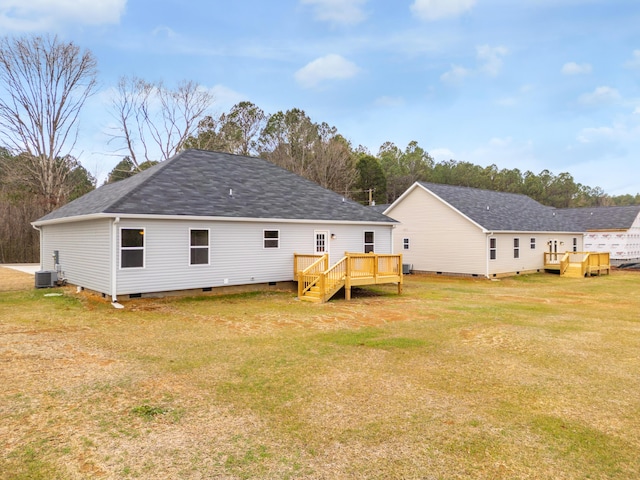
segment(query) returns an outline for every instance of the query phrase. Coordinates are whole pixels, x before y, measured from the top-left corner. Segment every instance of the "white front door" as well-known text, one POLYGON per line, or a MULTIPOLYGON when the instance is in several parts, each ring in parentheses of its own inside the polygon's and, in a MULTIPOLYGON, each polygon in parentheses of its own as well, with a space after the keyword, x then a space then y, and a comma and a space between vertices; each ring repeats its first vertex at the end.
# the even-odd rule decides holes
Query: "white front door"
POLYGON ((553 239, 548 242, 549 247, 550 259, 551 263, 557 263, 558 261, 558 243, 559 243, 557 239, 553 239))
POLYGON ((314 231, 315 241, 315 250, 314 250, 316 254, 322 254, 329 253, 329 246, 328 242, 329 234, 327 231, 314 231))

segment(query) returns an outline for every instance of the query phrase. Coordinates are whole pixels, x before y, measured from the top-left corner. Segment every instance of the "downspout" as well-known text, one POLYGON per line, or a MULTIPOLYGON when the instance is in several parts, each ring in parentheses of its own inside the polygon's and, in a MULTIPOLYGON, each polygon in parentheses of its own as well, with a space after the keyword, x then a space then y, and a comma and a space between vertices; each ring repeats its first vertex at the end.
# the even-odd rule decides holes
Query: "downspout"
POLYGON ((40 270, 43 270, 43 243, 42 232, 41 228, 36 226, 32 224, 32 228, 39 232, 39 256, 40 270))
POLYGON ((117 225, 120 221, 120 217, 116 217, 112 224, 112 251, 111 270, 111 291, 112 303, 117 304, 117 266, 118 262, 117 235, 117 225))
POLYGON ((490 239, 494 232, 490 231, 492 232, 486 232, 486 253, 485 251, 486 259, 485 261, 486 267, 485 277, 488 279, 490 278, 489 270, 490 256, 490 239))

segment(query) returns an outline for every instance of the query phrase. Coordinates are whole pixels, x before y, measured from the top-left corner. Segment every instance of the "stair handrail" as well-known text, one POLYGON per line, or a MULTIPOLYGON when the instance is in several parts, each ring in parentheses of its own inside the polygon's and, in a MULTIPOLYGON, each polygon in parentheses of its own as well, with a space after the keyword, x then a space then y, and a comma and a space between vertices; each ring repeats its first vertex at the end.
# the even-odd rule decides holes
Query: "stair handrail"
POLYGON ((328 262, 328 254, 324 254, 314 262, 304 269, 298 272, 298 296, 299 298, 303 296, 305 292, 309 291, 320 280, 328 262), (317 271, 319 267, 321 270, 317 271), (311 277, 308 280, 307 277, 311 277))
POLYGON ((336 285, 344 280, 346 273, 346 268, 347 258, 348 257, 344 256, 337 262, 332 266, 324 272, 325 279, 330 281, 328 285, 324 285, 327 291, 322 294, 327 294, 329 289, 333 289, 336 285))

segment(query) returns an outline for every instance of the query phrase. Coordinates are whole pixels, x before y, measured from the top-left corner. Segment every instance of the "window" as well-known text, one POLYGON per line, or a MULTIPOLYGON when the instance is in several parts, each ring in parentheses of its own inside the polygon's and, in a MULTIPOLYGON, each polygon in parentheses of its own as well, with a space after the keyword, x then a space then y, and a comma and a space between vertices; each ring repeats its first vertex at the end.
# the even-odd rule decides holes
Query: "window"
POLYGON ((574 237, 573 240, 573 252, 577 252, 578 243, 578 239, 574 237))
POLYGON ((121 257, 120 268, 140 268, 144 267, 144 229, 136 228, 121 228, 121 257))
POLYGON ((209 229, 190 229, 190 265, 209 265, 209 229))
POLYGON ((264 230, 263 237, 263 244, 264 248, 279 248, 279 230, 264 230))
POLYGON ((513 242, 514 248, 514 258, 519 258, 520 245, 519 238, 514 238, 513 242))
POLYGON ((490 259, 494 261, 497 257, 497 239, 495 238, 490 238, 489 241, 489 247, 490 259))
POLYGON ((537 238, 533 237, 531 238, 530 239, 530 248, 532 249, 536 249, 536 239, 537 238))
POLYGON ((315 253, 320 254, 328 253, 327 252, 327 232, 315 232, 315 253))
POLYGON ((364 234, 364 253, 367 253, 374 252, 374 232, 372 231, 365 231, 364 234))
POLYGON ((404 238, 403 241, 403 249, 405 250, 409 250, 409 238, 404 238))

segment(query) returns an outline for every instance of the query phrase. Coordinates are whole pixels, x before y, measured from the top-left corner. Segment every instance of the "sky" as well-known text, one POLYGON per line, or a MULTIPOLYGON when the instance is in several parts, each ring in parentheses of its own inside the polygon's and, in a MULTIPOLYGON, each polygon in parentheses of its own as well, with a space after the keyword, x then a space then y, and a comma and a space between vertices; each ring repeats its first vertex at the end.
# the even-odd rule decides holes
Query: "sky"
POLYGON ((300 107, 314 122, 332 125, 356 147, 361 144, 376 155, 382 143, 391 142, 403 149, 415 139, 436 161, 455 160, 537 173, 546 169, 557 175, 566 171, 579 183, 616 195, 640 193, 640 4, 634 0, 239 0, 0 0, 0 34, 11 36, 51 33, 93 52, 99 64, 99 88, 84 107, 74 156, 101 181, 125 154, 109 139, 114 124, 110 108, 110 94, 121 76, 133 76, 175 87, 182 80, 194 80, 216 96, 211 114, 227 112, 236 103, 248 99, 269 114, 300 107))

